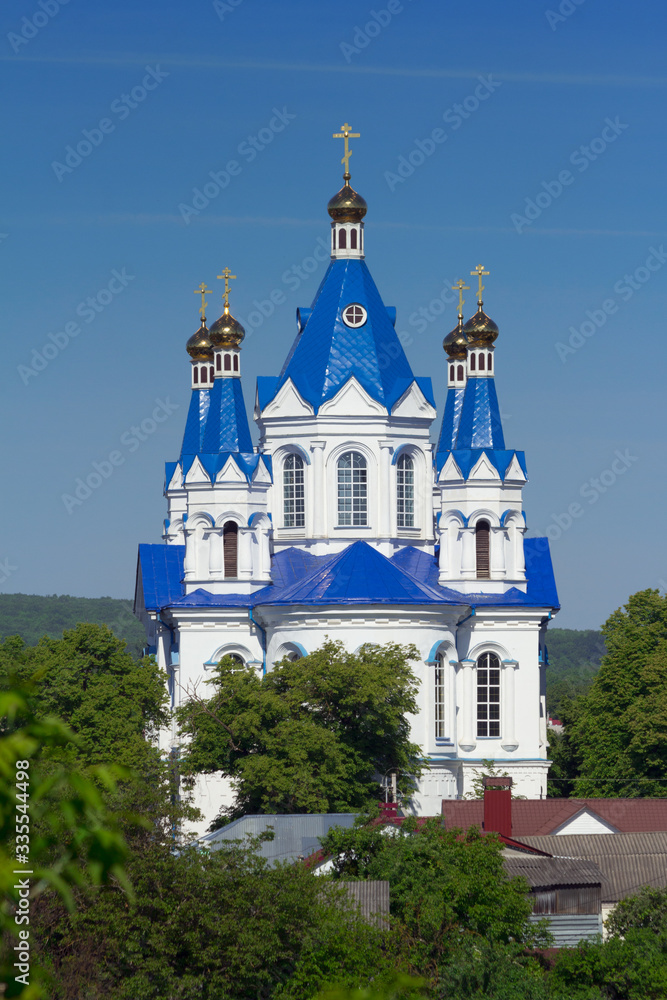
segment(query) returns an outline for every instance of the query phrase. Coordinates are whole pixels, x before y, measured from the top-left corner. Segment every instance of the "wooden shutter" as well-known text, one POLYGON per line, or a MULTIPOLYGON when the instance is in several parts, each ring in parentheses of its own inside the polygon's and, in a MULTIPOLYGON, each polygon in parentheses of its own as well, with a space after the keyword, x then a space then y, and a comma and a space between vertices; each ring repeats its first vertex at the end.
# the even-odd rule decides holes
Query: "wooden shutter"
POLYGON ((479 521, 476 526, 475 536, 476 542, 476 556, 477 578, 486 579, 490 578, 490 528, 488 522, 484 521, 479 521))
POLYGON ((237 551, 238 527, 235 522, 227 521, 223 527, 224 576, 226 578, 235 578, 238 576, 237 565, 237 551))

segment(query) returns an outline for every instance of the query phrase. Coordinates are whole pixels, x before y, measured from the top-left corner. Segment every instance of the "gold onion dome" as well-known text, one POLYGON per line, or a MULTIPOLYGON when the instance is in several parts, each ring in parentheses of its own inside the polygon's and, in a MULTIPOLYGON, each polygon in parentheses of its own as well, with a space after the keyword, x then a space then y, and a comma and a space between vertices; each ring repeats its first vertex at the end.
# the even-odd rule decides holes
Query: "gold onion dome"
POLYGON ((344 174, 345 184, 329 201, 327 209, 329 216, 336 222, 361 222, 367 211, 367 204, 364 198, 349 185, 350 174, 344 174))
POLYGON ((458 325, 443 339, 443 348, 451 360, 463 360, 466 356, 468 344, 468 340, 464 331, 462 317, 460 317, 458 325))
POLYGON ((189 339, 186 345, 186 349, 188 353, 193 360, 210 360, 213 356, 213 347, 208 328, 207 329, 205 318, 202 318, 202 322, 200 327, 189 339))
POLYGON ((243 327, 231 314, 226 307, 222 315, 212 326, 210 330, 210 336, 213 347, 218 348, 238 348, 245 337, 245 331, 243 327))
POLYGON ((499 330, 496 324, 483 310, 481 301, 478 305, 478 311, 467 321, 463 327, 463 331, 471 344, 488 346, 494 343, 499 334, 499 330))

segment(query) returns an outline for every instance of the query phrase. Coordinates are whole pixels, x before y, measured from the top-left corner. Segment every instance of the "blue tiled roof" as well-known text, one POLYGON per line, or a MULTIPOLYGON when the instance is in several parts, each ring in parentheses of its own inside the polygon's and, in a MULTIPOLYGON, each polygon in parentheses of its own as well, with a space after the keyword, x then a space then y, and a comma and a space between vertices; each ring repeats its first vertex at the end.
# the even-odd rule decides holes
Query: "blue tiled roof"
POLYGON ((358 541, 333 556, 317 557, 296 549, 284 550, 275 556, 272 563, 273 583, 251 594, 213 594, 201 588, 184 597, 182 584, 184 547, 173 545, 140 545, 141 576, 146 606, 149 610, 171 607, 256 607, 264 605, 427 605, 511 607, 515 606, 555 608, 559 606, 547 538, 523 539, 528 580, 526 593, 514 588, 503 594, 464 594, 438 585, 437 558, 411 546, 403 548, 389 560, 366 542, 358 541))
POLYGON ((455 449, 486 448, 504 450, 505 444, 494 379, 473 377, 467 379, 462 407, 460 421, 456 437, 455 449))
POLYGON ((157 611, 172 604, 183 595, 182 583, 185 545, 147 544, 139 544, 139 570, 143 592, 144 603, 147 610, 157 611))
MULTIPOLYGON (((346 259, 332 261, 315 296, 310 316, 294 342, 278 380, 271 387, 266 379, 258 388, 261 405, 265 405, 290 377, 302 397, 317 410, 322 403, 333 397, 353 375, 371 397, 389 409, 415 379, 391 320, 368 269, 363 260, 346 259), (366 309, 368 316, 366 323, 359 328, 350 328, 343 323, 342 312, 350 303, 358 303, 366 309)), ((426 395, 433 398, 430 388, 426 395)))
POLYGON ((253 446, 245 407, 240 378, 216 378, 213 387, 210 391, 210 403, 200 451, 205 454, 215 454, 221 452, 230 452, 253 453, 253 446))
POLYGON ((196 454, 202 450, 205 427, 210 405, 211 389, 193 389, 191 395, 181 451, 181 455, 186 454, 196 454))
POLYGON ((515 455, 524 474, 527 479, 527 470, 524 451, 496 450, 488 448, 479 449, 467 449, 448 451, 439 451, 436 457, 437 472, 440 472, 450 454, 452 455, 461 472, 464 479, 468 478, 471 471, 477 463, 482 455, 486 456, 491 464, 497 471, 501 479, 504 479, 515 455))
POLYGON ((443 418, 437 449, 437 454, 444 453, 456 447, 456 440, 460 421, 465 389, 461 388, 449 388, 447 393, 443 418))

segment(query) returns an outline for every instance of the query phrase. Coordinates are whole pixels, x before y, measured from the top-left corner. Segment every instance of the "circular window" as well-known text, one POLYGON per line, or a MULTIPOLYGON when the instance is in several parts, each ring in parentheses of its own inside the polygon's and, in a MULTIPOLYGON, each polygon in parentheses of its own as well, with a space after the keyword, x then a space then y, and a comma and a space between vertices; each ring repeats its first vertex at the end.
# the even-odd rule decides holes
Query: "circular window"
POLYGON ((367 319, 367 311, 359 303, 354 303, 347 306, 344 310, 342 315, 344 323, 349 327, 356 328, 365 324, 367 319))

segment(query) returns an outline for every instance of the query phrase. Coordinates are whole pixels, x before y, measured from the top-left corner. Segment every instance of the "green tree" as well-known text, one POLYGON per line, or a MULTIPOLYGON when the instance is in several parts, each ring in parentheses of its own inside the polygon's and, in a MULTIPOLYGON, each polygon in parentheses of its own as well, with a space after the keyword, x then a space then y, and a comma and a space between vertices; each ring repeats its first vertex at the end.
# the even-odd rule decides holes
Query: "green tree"
POLYGON ((667 597, 654 590, 646 590, 631 596, 627 604, 610 616, 603 629, 608 651, 588 695, 571 703, 563 713, 569 748, 567 765, 579 773, 573 787, 575 794, 582 797, 667 796, 667 597))
POLYGON ((577 1000, 592 997, 604 1000, 663 1000, 667 995, 667 934, 657 935, 650 929, 631 929, 624 939, 613 937, 603 943, 582 943, 576 948, 561 951, 551 977, 554 989, 562 991, 562 995, 577 1000))
POLYGON ((658 888, 645 886, 639 892, 620 901, 609 916, 606 925, 611 935, 623 937, 632 929, 640 929, 647 928, 658 934, 667 934, 667 888, 658 888))
POLYGON ((420 772, 420 747, 410 742, 407 715, 416 711, 416 681, 408 663, 418 655, 413 647, 364 645, 357 653, 348 653, 340 642, 327 641, 319 650, 295 662, 284 660, 262 678, 250 667, 241 667, 229 658, 223 659, 215 672, 212 698, 193 697, 178 713, 182 733, 188 737, 182 762, 187 773, 220 771, 235 778, 236 798, 230 817, 250 812, 278 813, 333 812, 361 809, 381 795, 378 778, 394 767, 400 770, 399 786, 405 793, 411 788, 411 777, 420 772))

